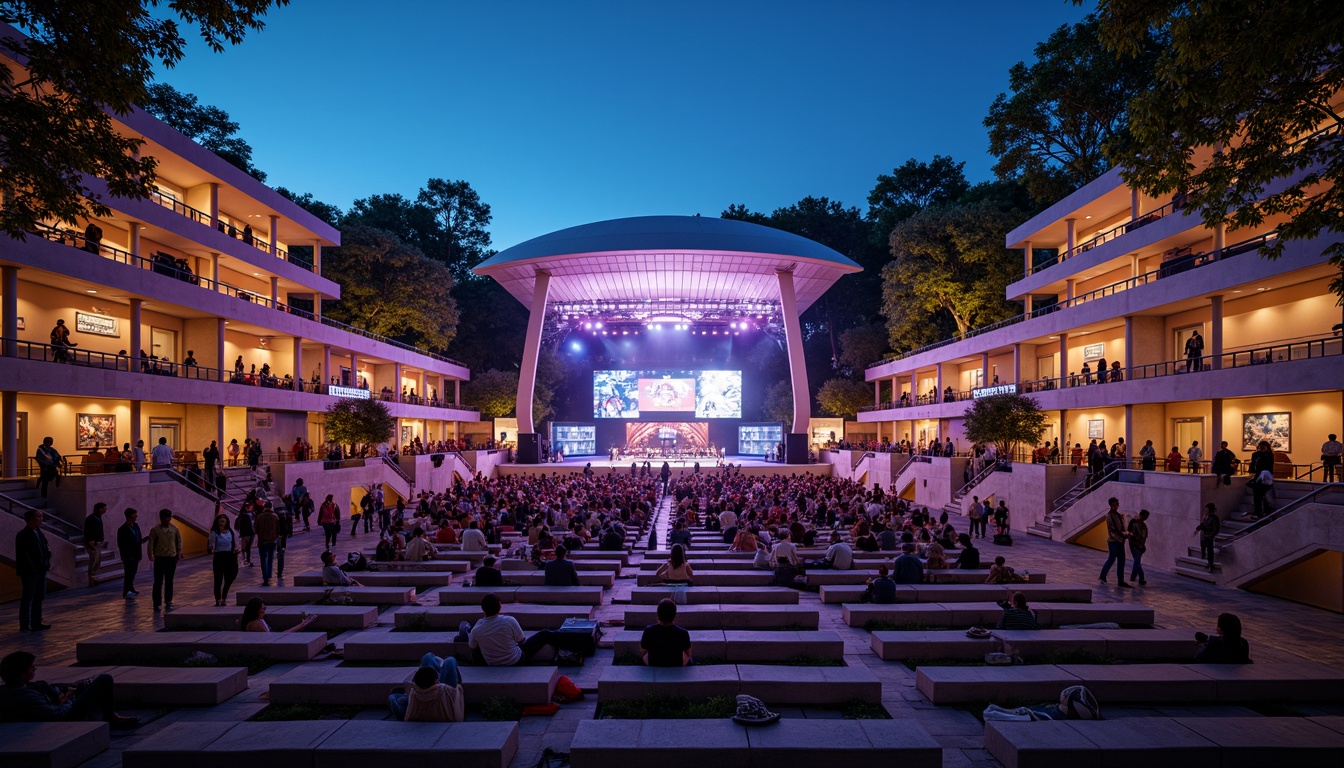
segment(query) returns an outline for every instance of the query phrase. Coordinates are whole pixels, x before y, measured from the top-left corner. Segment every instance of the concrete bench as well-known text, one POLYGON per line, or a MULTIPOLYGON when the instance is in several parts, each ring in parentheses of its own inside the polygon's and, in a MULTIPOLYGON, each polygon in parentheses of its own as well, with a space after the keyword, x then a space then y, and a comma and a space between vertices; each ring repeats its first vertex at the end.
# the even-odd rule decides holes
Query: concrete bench
MULTIPOLYGON (((769 630, 790 628, 815 629, 819 626, 819 613, 817 609, 791 605, 725 605, 704 604, 678 606, 676 624, 688 629, 742 629, 769 630)), ((625 626, 641 628, 657 622, 656 606, 641 605, 627 607, 624 614, 625 626)))
MULTIPOLYGON (((853 627, 863 627, 874 620, 895 625, 920 625, 926 628, 968 628, 974 626, 993 627, 999 625, 1004 610, 996 603, 959 603, 871 604, 843 604, 842 611, 846 625, 853 627)), ((1036 613, 1039 627, 1052 627, 1070 624, 1109 622, 1132 627, 1150 627, 1154 620, 1154 610, 1145 606, 1120 603, 1096 604, 1039 603, 1030 606, 1036 613)))
MULTIPOLYGON (((371 556, 365 555, 371 565, 377 568, 379 572, 401 572, 412 571, 466 573, 478 566, 479 562, 474 563, 469 559, 437 559, 425 561, 374 561, 371 556)), ((480 553, 482 557, 475 560, 483 559, 484 553, 480 553)))
POLYGON ((962 630, 935 630, 931 631, 873 631, 870 636, 871 648, 879 658, 888 661, 899 661, 923 659, 941 659, 982 660, 985 654, 1002 650, 1001 643, 997 638, 968 638, 962 630))
POLYGON ((367 605, 380 606, 412 604, 416 602, 416 590, 412 587, 394 587, 378 586, 356 587, 308 587, 302 586, 278 587, 256 587, 240 589, 235 592, 237 605, 244 606, 254 597, 260 598, 268 605, 303 605, 317 602, 324 599, 346 601, 353 605, 367 605))
POLYGON ((743 726, 726 719, 706 720, 580 720, 569 749, 572 768, 606 768, 617 765, 639 765, 662 766, 691 765, 718 768, 725 766, 769 766, 773 768, 812 768, 817 765, 842 765, 848 768, 942 768, 942 746, 915 720, 817 720, 791 719, 777 726, 758 728, 743 726))
MULTIPOLYGON (((603 560, 575 559, 571 561, 578 572, 591 571, 618 573, 623 565, 617 560, 603 560)), ((515 571, 532 572, 537 572, 541 571, 531 561, 511 559, 500 562, 495 566, 506 573, 515 571)))
MULTIPOLYGON (((1041 601, 1090 603, 1092 592, 1089 586, 1074 584, 1025 583, 1008 585, 938 584, 897 585, 897 603, 995 602, 1009 599, 1014 592, 1022 592, 1030 602, 1041 601)), ((826 585, 820 587, 820 599, 824 604, 858 603, 866 590, 866 586, 854 585, 826 585)))
POLYGON ((551 605, 600 605, 603 591, 601 587, 588 586, 572 587, 513 586, 499 587, 479 587, 473 586, 438 590, 437 595, 439 605, 472 605, 479 606, 482 598, 487 594, 494 594, 505 604, 512 602, 551 605))
POLYGON ((169 667, 104 666, 100 667, 41 667, 39 678, 51 684, 73 684, 100 674, 108 674, 113 676, 115 701, 118 706, 216 706, 247 689, 248 676, 246 667, 169 667))
MULTIPOLYGON (((376 572, 358 572, 350 574, 351 579, 358 582, 365 587, 445 587, 453 584, 453 573, 446 571, 415 571, 389 572, 380 571, 376 572)), ((295 575, 291 583, 296 587, 324 587, 321 571, 309 571, 295 575)))
POLYGON ((347 636, 341 644, 345 661, 409 664, 417 663, 426 653, 433 653, 441 657, 456 657, 464 660, 470 658, 470 650, 466 642, 456 643, 457 631, 396 632, 388 628, 375 628, 347 636))
POLYGON ((640 605, 655 605, 665 598, 682 599, 689 605, 708 604, 796 605, 799 601, 799 591, 785 587, 730 587, 696 586, 692 587, 636 587, 631 589, 630 603, 640 605))
MULTIPOLYGON (((976 570, 951 569, 943 570, 925 571, 925 583, 936 584, 983 584, 988 577, 990 571, 985 568, 976 570)), ((1028 578, 1028 583, 1045 583, 1047 580, 1045 572, 1032 571, 1022 574, 1028 578)))
POLYGON ((1028 630, 1008 630, 990 629, 994 637, 979 639, 968 638, 962 630, 904 631, 876 631, 871 634, 872 649, 882 659, 892 661, 919 659, 978 659, 991 652, 1015 653, 1028 660, 1052 653, 1085 652, 1127 660, 1190 660, 1197 651, 1193 629, 1064 630, 1060 629, 1028 630))
MULTIPOLYGON (((616 574, 612 571, 578 571, 580 586, 610 588, 614 587, 616 574)), ((504 579, 520 586, 530 586, 539 587, 545 584, 545 575, 541 570, 527 572, 523 571, 508 571, 504 573, 504 579)))
MULTIPOLYGON (((455 567, 461 567, 461 563, 467 563, 467 571, 479 566, 485 557, 492 553, 479 551, 467 552, 459 550, 445 550, 441 544, 437 549, 435 559, 425 562, 432 564, 455 564, 455 567)), ((362 552, 368 561, 380 567, 406 561, 375 561, 376 550, 372 547, 365 547, 362 552)), ((411 564, 417 565, 421 564, 412 562, 411 564)))
MULTIPOLYGON (((456 630, 462 620, 474 623, 485 616, 479 606, 465 605, 410 607, 397 609, 393 614, 393 624, 398 630, 416 629, 445 630, 456 630)), ((591 619, 592 611, 590 606, 540 605, 512 603, 502 606, 501 613, 513 616, 524 630, 558 629, 567 618, 591 619)))
MULTIPOLYGON (((878 575, 878 571, 874 569, 857 569, 845 570, 821 569, 807 572, 805 577, 808 586, 841 585, 861 585, 878 575)), ((1039 583, 1044 581, 1044 574, 1037 574, 1024 571, 1019 573, 1028 579, 1028 583, 1039 583)), ((988 571, 977 581, 982 586, 988 575, 988 571)), ((926 582, 932 584, 947 583, 926 578, 926 582)), ((936 571, 941 578, 947 571, 936 571)))
MULTIPOLYGON (((696 586, 767 586, 771 584, 774 578, 773 571, 759 570, 704 570, 695 572, 694 581, 696 586)), ((662 580, 651 571, 641 571, 637 577, 637 586, 652 586, 661 584, 662 580)))
POLYGON ((740 693, 752 695, 772 706, 836 705, 854 701, 880 703, 881 683, 868 667, 823 667, 725 664, 675 668, 660 668, 630 665, 611 666, 602 671, 598 683, 599 701, 639 699, 651 693, 694 700, 722 696, 732 698, 740 693))
MULTIPOLYGON (((418 667, 410 666, 384 667, 343 667, 321 664, 305 664, 282 675, 268 684, 271 704, 349 705, 385 708, 388 694, 395 688, 407 685, 418 667)), ((525 705, 549 703, 559 677, 559 670, 553 666, 525 665, 510 667, 460 666, 466 702, 470 705, 494 698, 525 705)))
MULTIPOLYGON (((838 634, 832 631, 755 631, 710 629, 706 630, 690 630, 693 659, 715 659, 730 663, 758 663, 783 662, 803 656, 837 660, 842 660, 844 655, 844 643, 838 634)), ((615 637, 615 654, 617 658, 640 655, 639 645, 643 629, 632 628, 616 632, 615 637)))
POLYGON ((1344 671, 1308 661, 1246 665, 1160 664, 1104 665, 1056 665, 993 667, 918 667, 915 687, 935 704, 956 704, 989 701, 1049 701, 1057 698, 1060 690, 1071 685, 1086 685, 1102 702, 1125 703, 1180 702, 1197 703, 1238 703, 1264 701, 1310 702, 1338 700, 1344 681, 1344 671))
POLYGON ((184 722, 171 724, 127 748, 123 754, 123 768, 179 768, 185 764, 200 768, 232 768, 241 764, 256 768, 361 768, 381 758, 402 768, 441 768, 446 764, 468 768, 506 768, 516 755, 518 746, 518 723, 492 722, 436 723, 405 723, 385 721, 322 720, 275 722, 184 722))
POLYGON ((1134 717, 1100 721, 986 722, 984 747, 1007 768, 1050 768, 1061 765, 1097 764, 1103 759, 1122 765, 1243 766, 1267 764, 1302 766, 1337 766, 1344 752, 1344 734, 1306 718, 1273 717, 1134 717))
POLYGON ((40 723, 0 723, 0 763, 9 768, 73 768, 107 750, 110 742, 110 725, 100 722, 44 722, 40 723))
POLYGON ((111 633, 80 641, 76 644, 76 658, 81 663, 124 663, 130 661, 178 662, 198 652, 224 657, 239 655, 260 657, 272 661, 306 661, 317 655, 329 641, 325 632, 266 633, 235 631, 212 632, 129 632, 111 633))
MULTIPOLYGON (((308 626, 313 631, 343 631, 364 629, 376 623, 378 615, 377 606, 340 606, 324 605, 284 606, 267 607, 265 620, 274 631, 283 631, 300 623, 304 613, 318 617, 308 626)), ((242 612, 238 607, 186 606, 163 614, 165 629, 171 631, 202 630, 238 630, 242 612)))

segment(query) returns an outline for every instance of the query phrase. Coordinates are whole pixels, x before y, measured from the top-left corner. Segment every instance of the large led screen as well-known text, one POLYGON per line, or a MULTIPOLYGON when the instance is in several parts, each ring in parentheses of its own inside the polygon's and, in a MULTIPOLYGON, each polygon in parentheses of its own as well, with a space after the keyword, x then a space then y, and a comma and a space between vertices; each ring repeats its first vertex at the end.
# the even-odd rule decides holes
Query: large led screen
POLYGON ((682 371, 658 370, 652 371, 600 370, 593 373, 594 418, 640 418, 641 414, 680 413, 694 413, 697 418, 742 418, 741 371, 682 371))

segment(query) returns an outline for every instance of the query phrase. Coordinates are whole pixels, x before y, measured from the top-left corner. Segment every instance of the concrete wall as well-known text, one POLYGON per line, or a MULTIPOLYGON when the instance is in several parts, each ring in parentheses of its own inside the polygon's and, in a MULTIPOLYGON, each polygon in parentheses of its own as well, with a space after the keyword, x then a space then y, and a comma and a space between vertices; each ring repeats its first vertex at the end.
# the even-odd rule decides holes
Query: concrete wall
POLYGON ((960 501, 961 515, 968 515, 975 496, 983 500, 989 498, 993 507, 997 507, 999 501, 1003 500, 1009 508, 1009 526, 1011 530, 1024 531, 1034 523, 1041 521, 1057 499, 1083 479, 1083 474, 1074 474, 1072 466, 1014 463, 1012 472, 993 472, 978 484, 960 501))

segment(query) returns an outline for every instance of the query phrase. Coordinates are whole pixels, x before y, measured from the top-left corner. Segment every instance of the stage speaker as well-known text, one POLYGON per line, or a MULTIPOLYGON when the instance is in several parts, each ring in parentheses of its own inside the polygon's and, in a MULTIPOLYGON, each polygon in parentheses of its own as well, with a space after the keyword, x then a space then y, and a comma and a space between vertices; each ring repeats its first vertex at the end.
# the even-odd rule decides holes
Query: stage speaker
POLYGON ((517 446, 518 450, 517 463, 522 464, 540 464, 540 437, 538 433, 518 433, 517 438, 517 446))
POLYGON ((785 433, 785 464, 807 464, 809 460, 808 434, 785 433))

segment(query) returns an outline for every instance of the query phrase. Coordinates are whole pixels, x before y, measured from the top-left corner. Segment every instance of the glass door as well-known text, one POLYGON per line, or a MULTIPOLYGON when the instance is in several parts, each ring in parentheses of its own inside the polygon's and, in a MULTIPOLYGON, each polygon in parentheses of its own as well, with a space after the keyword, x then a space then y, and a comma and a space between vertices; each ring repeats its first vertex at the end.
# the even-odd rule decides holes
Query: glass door
POLYGON ((151 421, 149 425, 149 441, 147 451, 158 444, 161 437, 167 438, 167 445, 175 451, 180 450, 178 439, 180 424, 175 421, 151 421))
POLYGON ((1174 444, 1183 456, 1193 443, 1197 441, 1207 454, 1204 439, 1204 421, 1202 417, 1193 419, 1173 419, 1174 431, 1174 444))
POLYGON ((159 360, 166 361, 177 361, 177 335, 175 331, 156 328, 151 328, 151 345, 150 354, 159 360))

